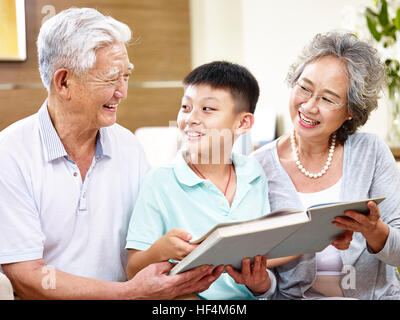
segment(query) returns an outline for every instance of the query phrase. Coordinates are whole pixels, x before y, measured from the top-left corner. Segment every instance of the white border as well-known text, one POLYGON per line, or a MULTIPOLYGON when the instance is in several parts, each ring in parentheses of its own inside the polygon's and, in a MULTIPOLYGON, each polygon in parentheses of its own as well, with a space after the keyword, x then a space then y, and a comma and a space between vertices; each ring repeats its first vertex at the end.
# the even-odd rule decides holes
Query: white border
POLYGON ((17 29, 18 41, 18 55, 17 60, 26 60, 27 55, 26 52, 26 35, 25 14, 25 0, 15 0, 16 10, 17 29))

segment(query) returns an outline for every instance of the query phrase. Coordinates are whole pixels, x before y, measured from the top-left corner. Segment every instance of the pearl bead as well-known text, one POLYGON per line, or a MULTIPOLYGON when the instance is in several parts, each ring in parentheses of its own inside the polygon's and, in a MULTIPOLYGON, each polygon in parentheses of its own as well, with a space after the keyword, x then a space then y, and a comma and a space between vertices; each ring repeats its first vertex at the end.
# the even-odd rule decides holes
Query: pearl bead
POLYGON ((330 148, 329 147, 328 157, 326 162, 323 168, 320 172, 316 173, 311 173, 304 168, 299 159, 299 151, 296 145, 295 137, 295 133, 294 130, 293 130, 290 136, 290 141, 293 155, 295 159, 295 162, 299 170, 308 177, 313 178, 315 179, 320 177, 326 173, 330 166, 332 161, 336 143, 336 136, 337 135, 333 134, 330 148))

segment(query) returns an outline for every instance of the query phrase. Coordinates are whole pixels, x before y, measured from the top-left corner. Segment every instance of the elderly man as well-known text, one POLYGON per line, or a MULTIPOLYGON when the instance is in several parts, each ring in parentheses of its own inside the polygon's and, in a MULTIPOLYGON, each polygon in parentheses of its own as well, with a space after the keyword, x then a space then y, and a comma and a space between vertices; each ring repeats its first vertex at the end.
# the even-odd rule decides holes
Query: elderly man
POLYGON ((81 299, 167 299, 186 294, 205 290, 221 273, 221 268, 206 266, 175 276, 167 276, 172 264, 167 262, 150 265, 131 280, 126 282, 125 270, 127 254, 124 248, 128 224, 142 179, 149 167, 142 149, 132 133, 115 123, 118 104, 127 96, 127 82, 133 66, 129 61, 125 45, 131 38, 130 29, 125 25, 92 9, 71 8, 60 13, 44 23, 38 37, 39 68, 42 80, 48 92, 48 97, 37 113, 12 125, 0 133, 0 264, 20 298, 81 299))

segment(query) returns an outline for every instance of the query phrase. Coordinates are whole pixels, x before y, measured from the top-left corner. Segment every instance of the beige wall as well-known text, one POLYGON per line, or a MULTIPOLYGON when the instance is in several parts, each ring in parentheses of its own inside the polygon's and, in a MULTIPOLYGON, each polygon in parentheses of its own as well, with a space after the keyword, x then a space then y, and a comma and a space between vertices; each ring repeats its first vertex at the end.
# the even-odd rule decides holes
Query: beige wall
POLYGON ((190 0, 190 7, 192 50, 192 66, 193 68, 213 60, 222 59, 238 63, 243 63, 243 43, 242 4, 240 0, 190 0))

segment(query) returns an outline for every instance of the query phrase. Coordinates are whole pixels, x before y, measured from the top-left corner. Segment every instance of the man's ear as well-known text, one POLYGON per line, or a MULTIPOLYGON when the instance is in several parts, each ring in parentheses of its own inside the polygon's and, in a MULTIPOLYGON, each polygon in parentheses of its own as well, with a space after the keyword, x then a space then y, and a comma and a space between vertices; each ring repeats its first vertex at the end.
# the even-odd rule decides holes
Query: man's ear
POLYGON ((62 97, 63 99, 68 100, 70 99, 70 81, 71 73, 69 70, 65 69, 59 69, 54 73, 53 80, 53 87, 58 94, 58 95, 62 97))
POLYGON ((245 112, 247 113, 243 113, 239 114, 239 120, 238 125, 235 129, 235 135, 238 136, 247 133, 252 127, 254 123, 254 115, 251 113, 245 112))

